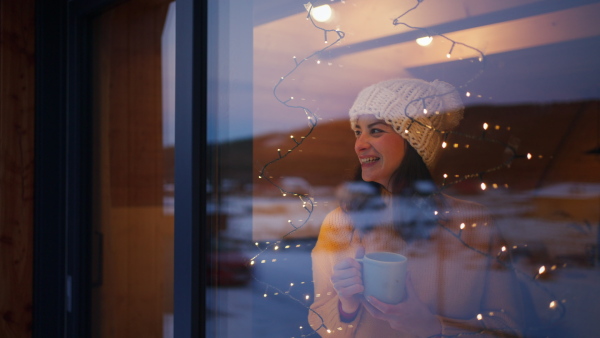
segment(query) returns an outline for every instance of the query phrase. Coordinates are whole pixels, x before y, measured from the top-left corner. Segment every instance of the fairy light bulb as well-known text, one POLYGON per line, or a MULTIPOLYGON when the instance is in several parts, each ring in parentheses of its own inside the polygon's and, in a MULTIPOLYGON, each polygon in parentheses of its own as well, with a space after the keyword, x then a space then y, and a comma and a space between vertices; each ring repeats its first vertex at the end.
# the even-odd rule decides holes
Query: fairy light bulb
POLYGON ((539 271, 539 274, 543 274, 546 270, 545 266, 541 266, 538 271, 539 271))
POLYGON ((449 51, 446 56, 448 58, 450 58, 454 47, 455 47, 455 42, 453 42, 451 47, 449 51))
POLYGON ((483 129, 486 130, 487 130, 489 126, 488 123, 483 123, 483 129))
POLYGON ((465 223, 461 223, 460 225, 460 229, 463 230, 465 227, 465 223))
POLYGON ((424 47, 430 45, 433 39, 433 37, 431 36, 424 36, 426 37, 417 38, 416 41, 417 44, 424 47))
POLYGON ((481 190, 486 190, 487 187, 485 183, 483 181, 480 186, 481 188, 481 190))
POLYGON ((530 153, 527 154, 527 159, 530 160, 531 160, 532 156, 532 154, 530 153))
POLYGON ((427 114, 428 112, 428 111, 425 107, 423 110, 423 114, 427 114))
POLYGON ((549 304, 549 308, 551 309, 555 309, 557 306, 557 302, 553 300, 553 302, 552 300, 549 304))
POLYGON ((470 97, 471 95, 471 93, 470 92, 466 92, 465 96, 466 94, 466 97, 470 97))
POLYGON ((447 143, 448 142, 444 141, 442 143, 442 148, 446 148, 447 147, 447 143))
POLYGON ((333 12, 332 8, 328 4, 316 7, 311 8, 311 15, 313 19, 319 22, 325 22, 331 19, 333 12))
POLYGON ((483 318, 482 314, 478 314, 477 316, 477 320, 482 320, 483 318))

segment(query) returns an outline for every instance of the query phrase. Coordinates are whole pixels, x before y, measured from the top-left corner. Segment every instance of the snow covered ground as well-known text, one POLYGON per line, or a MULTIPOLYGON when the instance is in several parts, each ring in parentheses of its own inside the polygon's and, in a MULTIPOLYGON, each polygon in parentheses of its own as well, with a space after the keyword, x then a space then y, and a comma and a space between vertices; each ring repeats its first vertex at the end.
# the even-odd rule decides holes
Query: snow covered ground
MULTIPOLYGON (((312 300, 312 280, 310 256, 322 219, 336 206, 332 195, 315 198, 316 205, 305 227, 286 239, 281 238, 293 228, 288 222, 301 223, 308 217, 301 200, 294 197, 226 197, 221 205, 228 214, 228 227, 221 236, 245 243, 241 249, 249 259, 259 254, 252 269, 256 278, 247 286, 235 288, 212 288, 207 291, 209 315, 207 337, 300 337, 311 333, 306 321, 309 306, 312 300)), ((489 207, 510 248, 514 248, 514 257, 520 278, 530 293, 533 306, 541 321, 535 325, 530 323, 529 337, 595 337, 600 330, 600 272, 598 258, 598 219, 583 219, 575 211, 547 210, 548 198, 572 199, 573 189, 549 189, 550 195, 537 192, 510 193, 498 191, 465 198, 479 202, 489 207), (560 317, 552 301, 561 303, 567 311, 560 317), (543 265, 545 273, 534 278, 543 265)), ((597 194, 587 195, 579 204, 590 203, 589 198, 598 198, 597 194)), ((595 211, 586 206, 585 215, 595 215, 595 211)))

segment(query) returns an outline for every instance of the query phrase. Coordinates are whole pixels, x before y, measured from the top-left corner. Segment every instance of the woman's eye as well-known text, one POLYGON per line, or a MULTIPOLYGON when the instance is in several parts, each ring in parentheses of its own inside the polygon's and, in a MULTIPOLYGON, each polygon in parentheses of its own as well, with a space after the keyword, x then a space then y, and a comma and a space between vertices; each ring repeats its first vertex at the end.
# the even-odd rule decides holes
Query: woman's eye
POLYGON ((371 129, 371 133, 374 134, 380 133, 384 131, 383 130, 375 128, 373 129, 371 129))
POLYGON ((355 130, 354 132, 356 137, 360 136, 360 131, 359 130, 355 130))

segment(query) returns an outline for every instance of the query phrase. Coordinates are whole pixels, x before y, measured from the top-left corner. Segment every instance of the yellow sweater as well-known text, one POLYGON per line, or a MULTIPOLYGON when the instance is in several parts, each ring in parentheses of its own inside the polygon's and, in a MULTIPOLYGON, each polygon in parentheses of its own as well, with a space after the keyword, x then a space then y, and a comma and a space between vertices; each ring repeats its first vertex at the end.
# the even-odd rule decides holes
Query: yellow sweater
POLYGON ((330 281, 333 266, 346 257, 354 257, 357 247, 364 246, 367 253, 377 251, 390 251, 400 253, 408 257, 408 270, 418 297, 440 321, 442 326, 441 334, 450 336, 464 334, 479 336, 518 336, 517 287, 513 272, 494 258, 503 256, 501 239, 483 207, 478 204, 447 197, 447 210, 440 210, 445 216, 446 221, 437 226, 428 240, 416 240, 408 243, 394 233, 390 226, 381 226, 361 236, 358 231, 354 231, 350 217, 338 208, 327 215, 321 227, 317 243, 312 253, 313 275, 315 290, 314 302, 309 313, 309 324, 323 337, 411 337, 409 333, 392 329, 387 322, 376 319, 361 307, 355 320, 350 323, 341 322, 338 311, 338 297, 330 281))

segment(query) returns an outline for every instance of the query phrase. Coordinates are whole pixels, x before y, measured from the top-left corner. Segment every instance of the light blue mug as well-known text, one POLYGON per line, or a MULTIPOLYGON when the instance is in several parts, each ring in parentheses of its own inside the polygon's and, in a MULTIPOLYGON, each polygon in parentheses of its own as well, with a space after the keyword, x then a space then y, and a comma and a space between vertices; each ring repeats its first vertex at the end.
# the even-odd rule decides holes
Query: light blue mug
POLYGON ((385 303, 392 304, 397 304, 404 300, 406 292, 405 289, 405 284, 407 268, 407 258, 400 254, 389 252, 374 252, 366 254, 362 259, 356 259, 361 262, 363 267, 363 284, 365 289, 363 293, 365 297, 372 296, 385 303))

